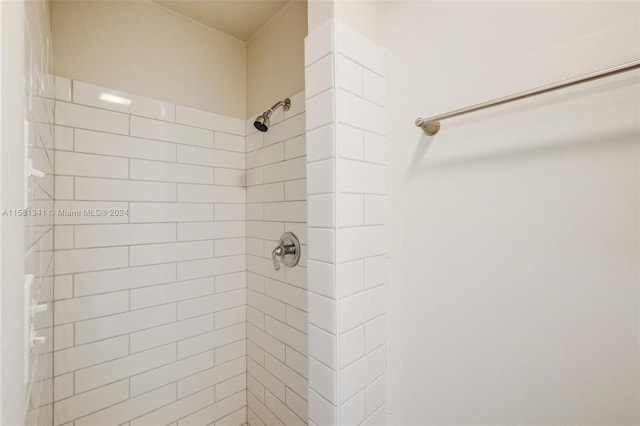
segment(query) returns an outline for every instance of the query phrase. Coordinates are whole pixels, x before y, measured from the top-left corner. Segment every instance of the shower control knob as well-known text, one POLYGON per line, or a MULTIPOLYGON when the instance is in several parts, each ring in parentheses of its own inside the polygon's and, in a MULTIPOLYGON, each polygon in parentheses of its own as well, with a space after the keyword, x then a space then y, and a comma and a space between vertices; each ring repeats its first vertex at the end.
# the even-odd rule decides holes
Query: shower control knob
POLYGON ((292 232, 284 232, 280 239, 279 244, 272 252, 272 258, 274 265, 276 271, 280 269, 280 262, 289 267, 293 267, 297 265, 299 261, 301 249, 300 248, 300 244, 298 238, 292 232))

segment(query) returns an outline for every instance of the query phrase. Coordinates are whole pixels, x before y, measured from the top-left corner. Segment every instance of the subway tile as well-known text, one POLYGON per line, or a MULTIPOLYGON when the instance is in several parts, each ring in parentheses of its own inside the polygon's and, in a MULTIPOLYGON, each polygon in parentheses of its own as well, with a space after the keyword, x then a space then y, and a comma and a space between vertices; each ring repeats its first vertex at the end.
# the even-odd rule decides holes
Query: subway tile
POLYGON ((238 169, 245 170, 245 154, 241 153, 221 150, 179 145, 177 148, 177 160, 181 163, 238 169))
POLYGON ((55 101, 55 124, 72 127, 107 132, 127 135, 129 132, 129 116, 125 114, 64 102, 55 101))
POLYGON ((319 362, 315 358, 311 357, 309 359, 309 382, 312 389, 334 405, 337 399, 336 390, 336 372, 324 364, 319 362))
POLYGON ((175 106, 170 103, 107 88, 75 80, 73 81, 73 102, 79 104, 131 114, 168 121, 175 121, 175 106), (117 102, 110 102, 114 97, 126 99, 132 102, 127 103, 117 102))
POLYGON ((386 357, 385 348, 381 347, 373 352, 366 354, 360 361, 355 362, 341 370, 339 383, 341 402, 344 402, 373 382, 377 378, 384 374, 386 365, 386 357))
POLYGON ((283 302, 251 290, 247 292, 247 303, 249 307, 255 308, 259 311, 279 320, 284 321, 286 316, 285 304, 283 302))
MULTIPOLYGON (((216 386, 216 401, 219 402, 230 397, 230 396, 235 395, 242 391, 246 390, 246 373, 243 373, 232 378, 219 383, 216 386)), ((246 404, 244 395, 241 395, 241 397, 237 397, 238 402, 238 406, 243 406, 246 404)), ((241 418, 237 417, 239 422, 235 424, 241 424, 245 421, 246 417, 241 418)), ((228 409, 221 410, 219 408, 216 415, 219 416, 221 412, 228 412, 228 409)), ((224 424, 224 418, 222 418, 220 424, 224 424)), ((238 408, 236 407, 230 408, 229 409, 238 408)))
POLYGON ((75 178, 75 198, 79 200, 114 201, 176 201, 176 184, 171 183, 146 182, 110 179, 90 178, 75 178))
MULTIPOLYGON (((381 106, 352 94, 343 90, 339 89, 336 94, 336 119, 338 122, 348 124, 380 135, 384 134, 384 125, 385 121, 384 114, 384 108, 381 106)), ((311 114, 311 108, 309 108, 309 114, 311 114)))
POLYGON ((364 160, 370 162, 381 164, 387 164, 388 148, 388 143, 385 137, 368 132, 364 132, 364 160))
POLYGON ((188 145, 192 145, 212 148, 214 144, 214 135, 213 131, 172 123, 145 118, 133 116, 131 118, 131 136, 168 142, 173 142, 188 145))
POLYGON ((176 122, 186 124, 192 126, 205 128, 241 136, 245 135, 244 125, 244 121, 240 119, 184 106, 177 105, 176 110, 176 122))
POLYGON ((242 408, 246 403, 246 397, 245 392, 240 392, 208 406, 182 419, 178 422, 178 426, 197 425, 207 424, 210 420, 215 420, 215 423, 211 423, 213 426, 218 425, 229 425, 239 417, 237 415, 229 415, 239 410, 244 415, 242 408))
POLYGON ((54 137, 55 149, 57 150, 74 151, 74 129, 70 127, 58 126, 54 126, 54 137))
POLYGON ((71 324, 67 324, 54 327, 54 350, 56 351, 74 346, 74 323, 69 323, 71 324))
POLYGON ((75 345, 82 344, 104 339, 166 324, 176 320, 176 309, 174 305, 166 305, 145 309, 132 311, 119 314, 76 323, 75 328, 75 345))
POLYGON ((266 392, 265 397, 265 405, 281 419, 286 424, 304 424, 304 421, 301 419, 291 410, 279 399, 269 392, 266 392))
POLYGON ((183 301, 178 303, 178 319, 181 320, 217 312, 246 304, 246 291, 243 289, 223 293, 205 296, 200 297, 183 301))
POLYGON ((64 300, 55 302, 55 324, 57 325, 89 319, 107 315, 110 315, 126 311, 129 304, 127 292, 117 292, 105 294, 64 300))
POLYGON ((368 68, 381 75, 384 75, 384 50, 379 46, 375 44, 361 33, 340 21, 335 21, 335 47, 336 51, 341 53, 368 68))
POLYGON ((264 140, 264 145, 266 146, 298 136, 305 134, 305 114, 301 113, 291 118, 272 125, 267 133, 265 133, 264 140))
POLYGON ((176 387, 174 383, 145 394, 131 398, 121 403, 111 406, 86 417, 81 418, 75 422, 75 426, 88 426, 105 425, 128 424, 126 422, 131 419, 158 409, 175 401, 176 387))
POLYGON ((56 250, 69 249, 74 248, 73 237, 74 226, 54 226, 54 239, 55 245, 54 247, 56 250))
POLYGON ((307 67, 319 59, 332 51, 334 43, 333 36, 334 33, 333 20, 329 20, 313 31, 305 38, 305 67, 307 67))
POLYGON ((378 256, 366 259, 365 258, 364 280, 364 284, 366 288, 373 287, 382 284, 386 282, 386 274, 387 260, 386 256, 378 256))
POLYGON ((180 222, 203 221, 209 221, 214 220, 214 205, 191 203, 141 203, 133 202, 129 204, 129 218, 132 223, 139 222, 180 222))
POLYGON ((213 384, 221 382, 244 372, 246 367, 246 359, 242 357, 201 372, 178 381, 178 397, 182 398, 209 387, 213 384))
POLYGON ((307 205, 306 201, 290 201, 286 202, 264 203, 264 220, 267 221, 307 222, 307 205))
POLYGON ((246 168, 248 169, 278 162, 284 160, 284 143, 281 142, 261 148, 246 154, 246 168))
POLYGON ((306 333, 307 323, 307 313, 302 310, 286 304, 285 309, 285 323, 297 329, 298 330, 306 333))
POLYGON ((267 278, 265 284, 265 294, 270 297, 276 299, 305 311, 307 311, 307 291, 304 289, 267 278))
POLYGON ((258 185, 264 183, 263 172, 263 167, 258 167, 246 171, 246 182, 247 186, 258 185))
POLYGON ((275 183, 252 186, 247 188, 247 196, 246 201, 250 203, 261 202, 265 202, 284 201, 284 182, 277 182, 275 183))
POLYGON ((309 391, 309 401, 308 405, 309 417, 309 425, 332 425, 337 424, 337 408, 318 393, 311 389, 309 391))
POLYGON ((364 195, 364 224, 370 225, 379 224, 385 224, 386 220, 386 210, 387 208, 386 199, 384 196, 372 195, 364 195))
POLYGON ((246 188, 242 187, 227 186, 209 185, 178 184, 177 195, 179 202, 222 203, 244 203, 246 200, 246 188))
POLYGON ((265 320, 265 331, 282 342, 300 352, 307 352, 307 335, 274 318, 266 317, 265 320))
POLYGON ((335 300, 313 293, 308 293, 308 322, 313 325, 331 333, 336 333, 336 305, 335 300))
POLYGON ((84 393, 56 403, 54 413, 54 425, 58 426, 92 413, 96 411, 127 399, 129 395, 129 389, 128 380, 124 380, 84 393))
POLYGON ((176 381, 180 379, 210 368, 214 366, 214 359, 213 350, 187 358, 135 375, 131 376, 131 392, 132 396, 139 395, 154 389, 176 381))
POLYGON ((338 266, 339 270, 340 278, 338 293, 341 298, 361 291, 364 287, 364 264, 362 260, 357 260, 350 262, 343 262, 338 266))
POLYGON ((76 274, 74 278, 74 293, 75 297, 84 296, 94 294, 125 290, 171 282, 176 280, 176 268, 174 264, 163 264, 154 266, 134 267, 95 272, 76 274))
POLYGON ((345 402, 340 407, 341 419, 345 424, 349 424, 360 425, 366 417, 365 410, 365 394, 363 390, 354 396, 349 400, 345 402))
POLYGON ((240 170, 220 168, 215 168, 215 182, 217 185, 246 186, 246 173, 244 170, 240 170))
POLYGON ((269 334, 259 329, 251 324, 247 324, 247 339, 254 343, 264 350, 282 361, 285 359, 285 344, 275 338, 269 334))
POLYGON ((225 204, 217 203, 215 206, 215 221, 231 221, 246 220, 246 211, 245 204, 225 204))
POLYGON ((285 149, 285 159, 289 159, 301 157, 305 156, 306 152, 306 139, 304 134, 302 135, 285 141, 284 145, 285 149))
POLYGON ((235 325, 185 339, 178 343, 178 358, 183 359, 194 355, 221 347, 245 338, 247 335, 247 328, 245 323, 241 323, 235 325))
POLYGON ((75 372, 75 392, 80 393, 119 380, 127 378, 135 374, 140 373, 167 364, 176 360, 176 349, 175 344, 165 346, 125 357, 79 370, 75 372))
POLYGON ((246 238, 232 238, 230 239, 223 239, 215 241, 215 252, 216 256, 226 256, 242 254, 246 252, 246 238))
POLYGON ((176 161, 176 145, 171 143, 156 141, 145 139, 79 129, 75 129, 75 151, 80 152, 105 155, 163 161, 176 161))
POLYGON ((375 73, 365 69, 363 75, 363 96, 367 99, 380 105, 384 105, 385 101, 385 81, 383 77, 375 73))
POLYGON ((306 200, 307 196, 306 187, 306 179, 299 179, 295 180, 289 180, 285 182, 285 200, 288 201, 302 200, 306 200))
POLYGON ((77 346, 59 351, 54 352, 54 373, 56 376, 86 367, 128 355, 128 340, 127 336, 122 336, 85 345, 77 346))
MULTIPOLYGON (((61 176, 55 176, 54 179, 55 194, 56 204, 60 200, 70 200, 74 198, 74 181, 73 177, 61 176)), ((54 219, 57 220, 57 218, 54 219)))
POLYGON ((366 290, 341 300, 339 307, 340 322, 339 324, 340 332, 345 331, 375 318, 385 313, 386 309, 387 292, 384 286, 380 286, 369 290, 366 290))
POLYGON ((216 329, 220 329, 244 322, 246 321, 246 292, 243 288, 242 294, 235 295, 241 297, 245 302, 235 307, 229 308, 222 307, 216 311, 214 315, 215 319, 215 325, 216 329))
POLYGON ((246 270, 246 255, 237 255, 211 259, 188 261, 178 263, 178 280, 184 280, 215 275, 221 275, 246 270))
POLYGON ((111 246, 117 246, 139 244, 148 244, 175 241, 176 237, 176 230, 174 224, 104 224, 100 225, 81 225, 75 226, 74 240, 76 248, 85 248, 111 246))
POLYGON ((312 260, 308 260, 308 291, 316 293, 331 298, 335 298, 335 265, 328 263, 320 262, 312 260))
POLYGON ((220 293, 238 289, 242 288, 246 288, 246 271, 242 270, 241 271, 227 274, 219 275, 215 277, 215 292, 220 293))
POLYGON ((366 323, 365 327, 366 345, 365 350, 368 352, 377 347, 385 343, 386 339, 386 316, 383 315, 366 323))
POLYGON ((137 332, 130 334, 130 341, 131 353, 140 352, 154 347, 163 345, 185 339, 200 334, 208 332, 213 330, 213 315, 207 315, 160 326, 150 329, 137 332))
POLYGON ((335 89, 331 89, 307 100, 306 125, 307 131, 312 130, 331 123, 335 121, 336 117, 336 111, 340 111, 341 105, 334 102, 335 96, 335 89))
POLYGON ((53 392, 55 401, 61 400, 70 397, 74 394, 73 388, 74 384, 74 373, 69 373, 67 374, 58 376, 54 378, 54 388, 53 392))
POLYGON ((242 136, 225 133, 217 132, 215 134, 215 148, 223 150, 233 151, 240 152, 245 152, 245 138, 242 136))
POLYGON ((326 193, 333 193, 335 190, 335 160, 324 160, 307 164, 307 191, 308 195, 326 193))
POLYGON ((331 229, 313 228, 308 229, 309 240, 308 257, 310 259, 332 263, 335 262, 335 231, 331 229))
POLYGON ((256 132, 246 137, 246 151, 247 153, 263 147, 264 133, 262 132, 256 132))
POLYGON ((246 221, 225 221, 223 222, 199 222, 177 223, 177 236, 179 241, 188 241, 210 239, 246 237, 246 221))
POLYGON ((71 88, 71 80, 64 77, 56 76, 54 77, 55 85, 54 83, 55 91, 55 99, 63 101, 71 102, 72 91, 71 88))
POLYGON ((277 241, 282 233, 284 232, 284 224, 280 222, 252 221, 247 221, 247 237, 258 238, 268 240, 277 241))
POLYGON ((363 70, 362 66, 341 54, 336 54, 336 67, 335 71, 336 87, 343 89, 356 94, 362 96, 363 92, 363 70))
POLYGON ((342 228, 338 234, 338 244, 340 248, 339 257, 341 262, 379 255, 386 252, 386 228, 383 226, 364 226, 353 228, 342 228))
POLYGON ((337 142, 336 142, 338 154, 341 158, 347 158, 359 160, 363 160, 365 155, 364 150, 364 132, 360 129, 344 124, 338 124, 336 138, 337 142))
POLYGON ((158 182, 201 183, 202 184, 214 184, 214 168, 197 166, 155 161, 139 160, 130 160, 130 179, 143 180, 158 182))
POLYGON ((308 329, 308 356, 316 359, 332 369, 335 369, 336 365, 336 336, 309 324, 308 329))
POLYGON ((279 379, 286 383, 287 387, 291 389, 306 399, 307 389, 308 384, 307 379, 288 366, 284 363, 270 355, 266 353, 265 358, 265 369, 279 379))
POLYGON ((130 421, 129 426, 146 426, 164 424, 169 424, 205 407, 210 404, 215 400, 214 388, 212 387, 202 391, 163 406, 163 407, 130 421))
POLYGON ((292 160, 287 160, 274 164, 264 166, 263 177, 265 183, 306 178, 306 160, 303 156, 292 160))
POLYGON ((368 416, 372 414, 381 407, 383 406, 386 401, 386 377, 383 375, 366 388, 365 394, 366 398, 366 415, 368 416))
POLYGON ((324 91, 330 89, 334 86, 333 77, 335 73, 334 66, 334 55, 328 54, 314 63, 306 67, 305 72, 305 89, 307 98, 311 98, 324 91))
POLYGON ((365 326, 363 325, 341 334, 339 338, 339 348, 340 352, 339 357, 339 361, 340 369, 350 364, 363 356, 367 352, 365 349, 365 326))
POLYGON ((118 268, 124 267, 128 265, 128 256, 126 247, 115 247, 111 248, 104 248, 86 249, 55 251, 55 269, 57 274, 64 274, 118 268))
MULTIPOLYGON (((140 309, 152 306, 163 305, 168 303, 172 303, 188 299, 197 298, 214 293, 214 281, 213 277, 199 279, 159 285, 131 290, 130 295, 130 299, 131 309, 140 309)), ((175 313, 175 305, 170 305, 175 313)))
POLYGON ((361 194, 338 194, 338 203, 339 207, 338 210, 339 215, 338 220, 338 225, 341 227, 358 226, 364 224, 365 213, 364 208, 364 196, 361 194))

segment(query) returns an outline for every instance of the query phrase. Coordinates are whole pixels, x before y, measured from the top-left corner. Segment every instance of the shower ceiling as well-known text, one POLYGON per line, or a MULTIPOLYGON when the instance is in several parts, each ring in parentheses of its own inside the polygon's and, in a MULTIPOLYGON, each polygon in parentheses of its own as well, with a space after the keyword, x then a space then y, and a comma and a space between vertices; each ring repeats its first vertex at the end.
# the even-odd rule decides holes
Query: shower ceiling
POLYGON ((290 0, 161 0, 151 0, 183 15, 244 41, 248 41, 258 30, 287 4, 290 0))

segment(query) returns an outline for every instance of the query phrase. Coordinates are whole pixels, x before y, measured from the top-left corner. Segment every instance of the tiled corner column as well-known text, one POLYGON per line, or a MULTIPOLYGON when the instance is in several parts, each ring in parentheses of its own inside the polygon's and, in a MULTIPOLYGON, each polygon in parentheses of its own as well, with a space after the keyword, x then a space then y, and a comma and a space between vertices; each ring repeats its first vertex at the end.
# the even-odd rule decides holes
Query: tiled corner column
POLYGON ((386 208, 385 183, 386 140, 384 136, 384 57, 382 49, 357 32, 338 20, 331 20, 307 36, 305 50, 307 113, 307 175, 309 252, 308 271, 309 407, 310 425, 385 425, 386 315, 385 302, 386 238, 385 215, 386 208))

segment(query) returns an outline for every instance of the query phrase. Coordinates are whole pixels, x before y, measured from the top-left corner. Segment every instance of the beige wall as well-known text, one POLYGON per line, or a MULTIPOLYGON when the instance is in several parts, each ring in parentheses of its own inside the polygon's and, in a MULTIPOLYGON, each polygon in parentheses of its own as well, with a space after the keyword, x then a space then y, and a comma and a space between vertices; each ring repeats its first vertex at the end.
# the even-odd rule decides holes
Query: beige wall
POLYGON ((246 94, 246 43, 179 15, 149 1, 73 1, 55 0, 52 6, 54 51, 56 74, 117 89, 244 119, 246 94))
POLYGON ((247 116, 249 117, 268 108, 278 100, 304 90, 304 39, 307 34, 307 1, 294 0, 287 5, 249 40, 247 53, 247 116))

